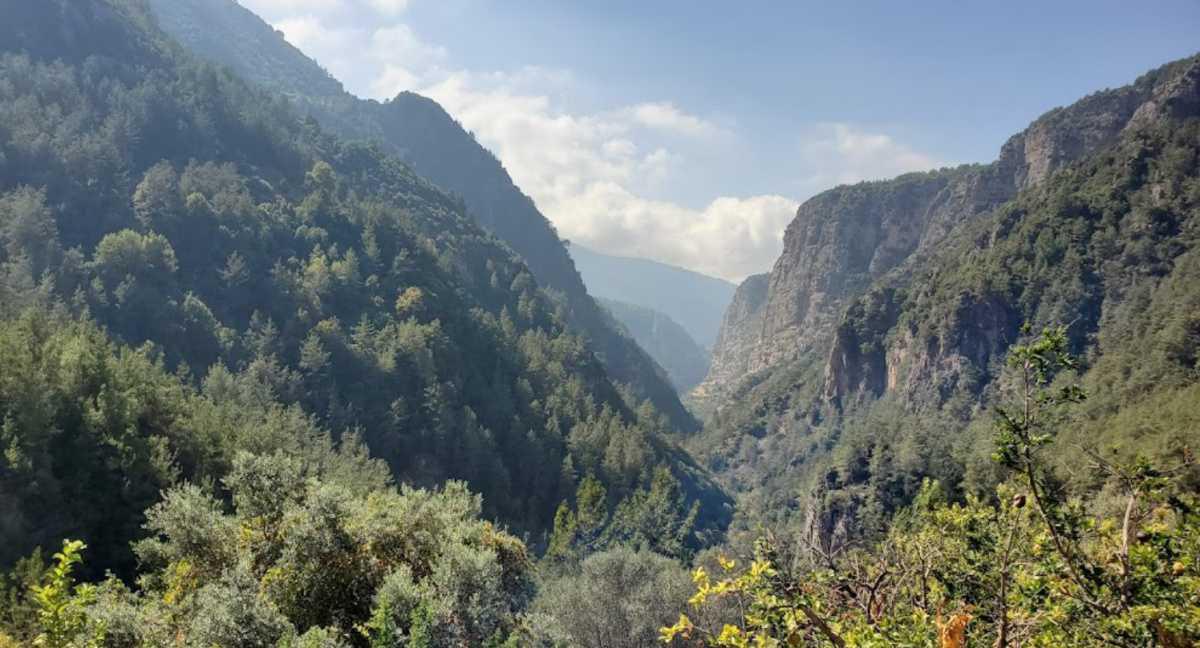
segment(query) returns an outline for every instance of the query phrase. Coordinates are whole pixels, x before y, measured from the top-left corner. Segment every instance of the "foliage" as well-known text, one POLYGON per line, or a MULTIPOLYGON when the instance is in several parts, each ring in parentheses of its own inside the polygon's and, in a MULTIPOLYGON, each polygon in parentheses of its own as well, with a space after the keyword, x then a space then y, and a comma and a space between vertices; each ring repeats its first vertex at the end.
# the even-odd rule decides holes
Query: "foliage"
POLYGON ((645 550, 637 551, 622 547, 596 553, 583 560, 578 571, 551 578, 542 584, 533 609, 534 615, 544 615, 549 621, 537 629, 537 635, 543 639, 565 645, 593 648, 608 646, 626 646, 630 648, 648 648, 657 644, 659 627, 673 619, 686 602, 689 584, 686 570, 676 562, 645 550))
POLYGON ((680 488, 680 483, 664 465, 655 470, 649 487, 635 492, 619 504, 610 516, 606 493, 602 484, 590 476, 582 481, 576 494, 574 510, 565 501, 558 509, 546 556, 551 561, 576 561, 599 550, 621 546, 635 547, 678 558, 686 558, 692 550, 691 538, 696 524, 698 508, 694 503, 689 509, 680 488))
MULTIPOLYGON (((72 573, 76 565, 82 561, 82 552, 87 546, 79 541, 64 541, 62 550, 53 556, 54 563, 44 575, 42 584, 31 588, 30 594, 37 608, 37 621, 42 631, 34 638, 33 645, 51 648, 89 648, 98 644, 93 641, 75 642, 76 637, 83 632, 86 625, 86 607, 95 602, 95 592, 91 585, 75 585, 72 573)), ((102 640, 102 630, 98 634, 102 640)))
POLYGON ((1095 457, 1095 469, 1109 471, 1123 487, 1125 504, 1116 514, 1089 508, 1055 483, 1040 450, 1048 445, 1062 421, 1054 416, 1064 406, 1080 402, 1083 394, 1074 384, 1052 385, 1056 371, 1074 366, 1063 328, 1050 328, 1030 344, 1015 346, 1008 361, 1017 378, 1014 403, 998 410, 995 432, 996 459, 1012 476, 991 501, 969 498, 965 504, 950 503, 936 482, 927 482, 912 506, 896 519, 885 537, 871 548, 820 555, 816 562, 771 539, 760 540, 749 568, 740 571, 733 560, 721 559, 722 575, 715 579, 701 566, 694 574, 696 592, 689 603, 700 607, 727 596, 739 600, 740 620, 717 628, 694 624, 686 614, 661 632, 666 642, 680 637, 723 646, 822 645, 845 646, 930 645, 1056 646, 1060 645, 1181 646, 1200 640, 1200 567, 1195 560, 1200 544, 1200 500, 1175 471, 1158 470, 1143 460, 1124 467, 1095 457))
POLYGON ((224 485, 233 504, 232 514, 202 488, 188 484, 171 490, 146 515, 150 537, 136 544, 141 565, 140 592, 131 592, 118 581, 73 587, 71 575, 83 543, 67 542, 40 585, 33 589, 41 632, 35 644, 55 647, 196 645, 243 646, 449 646, 476 645, 511 634, 532 593, 531 562, 521 541, 478 519, 481 500, 453 482, 438 492, 341 484, 316 465, 286 454, 256 455, 241 453, 224 485))
POLYGON ((369 140, 413 166, 421 176, 452 193, 463 211, 521 255, 537 282, 548 289, 553 309, 575 334, 585 337, 610 376, 631 391, 633 403, 648 400, 671 421, 673 429, 692 432, 697 426, 654 361, 634 343, 589 295, 566 247, 550 221, 540 212, 534 202, 518 188, 500 162, 440 106, 428 98, 405 92, 384 103, 360 99, 350 94, 320 66, 291 45, 272 26, 234 2, 203 0, 151 0, 150 5, 166 32, 201 57, 235 70, 242 78, 289 98, 296 111, 319 121, 326 129, 348 140, 369 140))
MULTIPOLYGON (((878 280, 855 287, 837 323, 835 341, 746 380, 726 401, 691 449, 741 493, 734 535, 751 536, 761 521, 782 534, 815 533, 826 547, 881 538, 891 517, 913 500, 925 478, 937 479, 955 500, 990 497, 1006 474, 990 458, 990 412, 1005 387, 1006 352, 1020 341, 1024 321, 1038 329, 1066 321, 1067 349, 1078 358, 1078 381, 1091 397, 1075 409, 1075 424, 1060 431, 1043 452, 1059 479, 1081 494, 1108 499, 1119 482, 1109 472, 1080 470, 1096 454, 1128 464, 1141 454, 1157 465, 1174 465, 1195 441, 1197 358, 1197 236, 1200 232, 1200 183, 1197 178, 1199 120, 1193 103, 1132 124, 1104 146, 1034 183, 994 209, 966 218, 956 213, 952 232, 878 280)), ((1190 87, 1199 61, 1194 57, 1156 70, 1130 87, 1102 93, 1065 112, 1087 114, 1058 135, 1090 129, 1095 116, 1121 114, 1117 105, 1156 87, 1190 87)), ((825 198, 834 209, 839 196, 890 195, 914 180, 910 178, 839 189, 825 198)), ((1006 171, 992 164, 969 171, 987 182, 1006 171)), ((1180 477, 1195 486, 1197 471, 1180 477)))
MULTIPOLYGON (((0 550, 0 566, 67 536, 84 538, 94 549, 88 569, 131 574, 127 543, 138 535, 138 518, 160 490, 180 480, 221 479, 237 449, 271 450, 280 437, 264 433, 261 443, 233 431, 239 409, 327 430, 334 439, 358 438, 405 483, 429 487, 457 478, 484 495, 485 515, 504 521, 542 547, 558 505, 575 493, 580 475, 592 474, 605 485, 613 506, 651 485, 651 467, 668 464, 686 492, 686 508, 697 500, 710 513, 699 518, 710 534, 720 533, 725 497, 700 471, 684 466, 670 439, 675 430, 610 377, 595 341, 581 336, 512 250, 479 227, 462 205, 371 144, 343 142, 290 110, 285 101, 186 55, 155 27, 144 2, 129 0, 52 1, 22 10, 30 27, 50 31, 66 15, 79 24, 127 31, 122 48, 85 38, 50 55, 38 46, 0 55, 0 318, 11 319, 28 310, 55 310, 96 323, 119 344, 138 348, 125 374, 81 379, 22 346, 44 339, 73 366, 70 342, 32 330, 7 333, 17 363, 0 368, 5 446, 13 449, 0 476, 0 495, 15 513, 0 550), (202 383, 209 403, 194 418, 191 391, 202 383), (22 382, 17 371, 31 371, 39 382, 22 382), (38 496, 66 508, 36 504, 38 496)), ((102 357, 112 352, 88 341, 90 351, 102 357)))

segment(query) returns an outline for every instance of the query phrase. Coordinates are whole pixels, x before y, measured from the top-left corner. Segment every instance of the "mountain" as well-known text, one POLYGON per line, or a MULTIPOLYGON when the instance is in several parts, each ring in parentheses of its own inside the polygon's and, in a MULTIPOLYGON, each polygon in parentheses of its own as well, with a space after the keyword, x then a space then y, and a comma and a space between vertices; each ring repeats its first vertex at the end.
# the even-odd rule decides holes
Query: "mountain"
POLYGON ((598 360, 589 340, 576 334, 518 255, 476 223, 461 203, 373 144, 342 140, 289 108, 285 100, 193 57, 162 33, 140 0, 53 0, 23 8, 25 21, 0 26, 0 316, 32 322, 9 335, 11 347, 54 348, 7 367, 0 402, 6 457, 0 473, 0 500, 4 505, 0 561, 7 565, 45 541, 67 535, 91 542, 94 569, 131 573, 130 544, 162 489, 187 482, 207 484, 216 497, 242 453, 292 452, 319 428, 333 445, 370 453, 396 482, 432 489, 458 479, 483 496, 480 514, 526 536, 540 550, 551 532, 573 543, 572 533, 555 525, 560 508, 570 506, 585 483, 615 512, 600 521, 605 543, 636 536, 666 552, 688 552, 712 540, 726 516, 726 497, 674 443, 675 431, 651 404, 632 402, 598 360), (103 330, 58 340, 55 332, 76 320, 103 330), (11 371, 46 376, 27 385, 11 371), (215 409, 188 404, 197 399, 223 404, 215 409))
POLYGON ((692 432, 698 427, 655 362, 629 339, 617 332, 590 296, 558 234, 529 197, 517 187, 499 161, 433 100, 406 92, 385 103, 355 98, 313 61, 285 41, 283 35, 233 0, 150 0, 164 30, 200 57, 230 67, 241 77, 288 97, 299 112, 314 117, 324 128, 347 138, 373 141, 405 161, 423 177, 462 200, 469 214, 520 254, 540 284, 551 291, 573 329, 591 340, 592 347, 616 382, 629 386, 637 399, 649 399, 682 432, 692 432))
POLYGON ((570 252, 590 292, 601 298, 619 301, 660 311, 684 327, 693 339, 706 349, 711 349, 715 343, 723 314, 734 294, 735 286, 727 281, 651 260, 601 254, 573 243, 570 252))
MULTIPOLYGON (((1194 441, 1200 336, 1196 250, 1200 226, 1197 137, 1200 126, 1200 56, 1161 67, 1122 88, 1099 92, 1040 117, 1003 146, 998 161, 836 188, 803 203, 785 235, 785 250, 768 277, 747 280, 728 313, 705 388, 717 393, 718 413, 694 447, 731 484, 752 493, 756 511, 796 516, 826 535, 841 537, 883 528, 889 516, 913 497, 923 477, 936 478, 949 488, 984 495, 995 481, 989 458, 990 408, 1005 386, 998 382, 1009 349, 1028 338, 1026 330, 1065 324, 1072 352, 1083 358, 1078 374, 1092 396, 1076 430, 1054 450, 1062 466, 1087 461, 1079 446, 1163 457, 1194 441), (1112 423, 1158 407, 1171 423, 1151 424, 1131 436, 1112 423)), ((1085 490, 1102 486, 1085 475, 1074 475, 1085 490)))
MULTIPOLYGON (((1045 115, 1006 145, 997 162, 833 189, 802 205, 774 271, 744 280, 723 319, 720 366, 708 375, 713 413, 700 434, 686 435, 609 373, 614 363, 572 317, 566 296, 542 285, 529 264, 458 197, 417 174, 388 144, 339 136, 280 94, 195 56, 160 30, 146 0, 5 0, 0 44, 0 646, 268 646, 298 648, 716 645, 1038 645, 1191 646, 1200 641, 1200 514, 1200 222, 1200 55, 1045 115)), ((661 314, 613 302, 594 313, 622 348, 636 349, 613 313, 665 341, 685 339, 661 314)), ((323 83, 295 72, 289 83, 323 83)))
POLYGON ((723 316, 708 371, 702 382, 693 389, 692 396, 697 402, 711 405, 717 402, 723 385, 732 384, 751 372, 749 365, 762 325, 762 316, 767 294, 769 274, 748 276, 737 288, 723 316))
POLYGON ((718 389, 733 386, 739 378, 815 352, 819 355, 826 350, 848 300, 863 293, 873 282, 908 261, 935 249, 956 227, 1014 198, 1020 191, 1035 187, 1057 170, 1112 144, 1129 125, 1144 121, 1149 113, 1139 107, 1157 104, 1154 74, 1124 88, 1098 93, 1071 106, 1050 111, 1004 145, 996 162, 906 175, 893 180, 838 187, 803 203, 785 233, 785 248, 770 274, 760 320, 736 324, 725 336, 734 346, 727 349, 715 348, 711 385, 718 389), (746 357, 741 367, 721 361, 746 357))
POLYGON ((706 375, 710 360, 709 354, 693 340, 682 326, 663 313, 644 307, 601 298, 600 302, 636 341, 644 349, 667 371, 673 383, 681 393, 686 393, 698 384, 706 375))

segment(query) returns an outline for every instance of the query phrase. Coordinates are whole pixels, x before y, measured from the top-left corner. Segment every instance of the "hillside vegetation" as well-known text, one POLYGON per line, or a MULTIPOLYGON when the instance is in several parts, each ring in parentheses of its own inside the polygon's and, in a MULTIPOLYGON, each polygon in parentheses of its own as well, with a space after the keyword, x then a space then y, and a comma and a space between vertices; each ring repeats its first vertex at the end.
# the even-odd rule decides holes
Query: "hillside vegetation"
POLYGON ((622 335, 588 293, 567 250, 551 223, 515 184, 498 159, 433 100, 406 91, 384 103, 354 97, 316 63, 287 43, 279 32, 232 0, 151 0, 150 5, 165 31, 200 58, 228 67, 248 81, 287 97, 297 112, 317 119, 326 130, 349 140, 370 141, 409 164, 420 175, 461 200, 467 213, 519 254, 541 286, 547 289, 573 333, 587 338, 612 379, 631 390, 638 400, 649 399, 681 432, 694 432, 698 423, 687 413, 660 367, 628 337, 622 335))
MULTIPOLYGON (((620 329, 619 318, 648 346, 686 339, 655 313, 614 303, 617 319, 587 296, 559 239, 498 165, 430 101, 408 96, 386 104, 358 103, 239 12, 211 25, 267 40, 230 42, 227 51, 261 69, 251 81, 196 56, 159 29, 151 0, 46 0, 14 5, 0 35, 0 648, 368 648, 749 646, 996 646, 1196 646, 1200 629, 1200 319, 1200 57, 1182 60, 1043 116, 1006 145, 998 161, 832 189, 801 206, 772 274, 748 278, 733 297, 702 394, 710 417, 698 431, 659 367, 620 329), (402 140, 421 152, 415 168, 397 155, 402 140), (394 110, 398 121, 358 121, 394 110)), ((185 0, 174 7, 232 10, 226 0, 185 0)))
POLYGON ((679 323, 659 311, 614 300, 600 299, 601 303, 640 346, 666 370, 676 388, 682 393, 687 393, 703 379, 708 369, 710 360, 708 353, 692 339, 679 323))
MULTIPOLYGON (((430 487, 459 478, 484 495, 484 512, 544 544, 560 502, 572 500, 578 484, 587 476, 603 482, 614 505, 649 488, 660 466, 702 507, 699 525, 709 529, 723 517, 720 492, 668 440, 675 432, 654 407, 627 394, 611 381, 587 340, 571 333, 560 307, 540 291, 536 279, 508 247, 479 228, 460 204, 372 145, 341 142, 311 121, 295 117, 283 102, 185 54, 157 31, 144 5, 98 1, 42 3, 41 22, 92 25, 90 32, 140 49, 111 53, 60 31, 53 61, 18 52, 0 58, 0 204, 4 306, 9 317, 50 308, 99 324, 114 338, 187 383, 297 408, 335 437, 357 436, 406 483, 430 487)), ((73 465, 34 449, 44 419, 68 435, 119 415, 171 470, 146 483, 133 479, 125 488, 157 490, 165 480, 219 478, 157 440, 155 429, 180 415, 139 415, 140 399, 110 415, 104 407, 45 402, 39 419, 16 398, 2 400, 14 468, 65 479, 73 465)), ((6 565, 41 541, 21 529, 54 535, 66 530, 92 544, 101 568, 129 566, 125 545, 136 531, 144 498, 128 503, 129 519, 62 515, 66 495, 46 482, 12 474, 5 487, 45 492, 19 497, 27 519, 5 543, 6 565), (72 522, 62 529, 46 526, 40 516, 64 516, 72 522), (104 525, 112 543, 96 540, 104 525)), ((49 368, 48 384, 78 397, 108 398, 112 385, 49 368)), ((3 33, 0 42, 20 44, 25 36, 3 33)), ((101 460, 68 454, 73 462, 101 460)))

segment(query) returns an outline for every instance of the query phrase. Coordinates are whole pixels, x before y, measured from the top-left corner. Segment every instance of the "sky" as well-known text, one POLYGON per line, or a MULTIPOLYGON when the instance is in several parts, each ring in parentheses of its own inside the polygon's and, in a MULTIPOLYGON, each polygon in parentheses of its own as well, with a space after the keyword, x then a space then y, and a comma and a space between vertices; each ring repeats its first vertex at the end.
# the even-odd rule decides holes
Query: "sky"
POLYGON ((1104 88, 1121 86, 1156 66, 1200 51, 1200 0, 991 1, 853 2, 642 0, 241 0, 359 96, 384 101, 407 89, 436 99, 492 152, 565 238, 603 252, 654 259, 734 281, 770 269, 782 249, 782 235, 801 201, 835 185, 966 163, 993 161, 1003 142, 1042 113, 1104 88))

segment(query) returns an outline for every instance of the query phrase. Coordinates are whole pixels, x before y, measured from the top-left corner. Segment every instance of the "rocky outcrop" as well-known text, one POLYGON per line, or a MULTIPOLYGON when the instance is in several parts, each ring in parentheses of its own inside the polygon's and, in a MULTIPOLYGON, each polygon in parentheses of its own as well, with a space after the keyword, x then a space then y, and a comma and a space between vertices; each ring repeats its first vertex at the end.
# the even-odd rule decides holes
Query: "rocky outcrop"
POLYGON ((931 337, 918 336, 912 329, 896 326, 901 308, 892 289, 873 292, 852 302, 833 340, 826 365, 824 391, 825 399, 842 408, 855 400, 872 399, 886 392, 900 393, 909 402, 941 402, 961 388, 973 393, 981 387, 967 367, 985 368, 1002 357, 997 353, 1014 340, 1022 323, 1021 317, 1008 304, 996 299, 976 300, 963 295, 954 316, 945 322, 943 334, 931 337))
POLYGON ((888 364, 887 354, 907 358, 906 366, 926 361, 907 357, 914 350, 877 348, 869 356, 859 357, 859 339, 839 329, 848 304, 886 274, 915 267, 956 229, 1044 181, 1051 173, 1112 144, 1124 130, 1159 117, 1194 113, 1200 104, 1200 56, 1156 69, 1127 87, 1095 93, 1068 107, 1051 110, 1005 143, 996 162, 901 176, 893 180, 838 187, 804 202, 785 234, 783 252, 768 277, 762 311, 752 318, 727 317, 720 339, 736 341, 728 351, 717 347, 711 372, 702 387, 710 393, 728 391, 744 377, 815 353, 828 358, 825 392, 832 398, 844 397, 848 390, 867 388, 877 390, 916 377, 900 378, 900 369, 888 364))
POLYGON ((963 171, 954 170, 904 176, 893 181, 839 187, 805 202, 784 235, 784 251, 770 275, 759 340, 749 361, 749 371, 759 371, 813 350, 826 348, 841 316, 846 298, 861 294, 872 281, 904 261, 921 242, 932 206, 946 189, 963 171))
MULTIPOLYGON (((918 268, 924 250, 931 251, 959 223, 985 211, 976 209, 1005 196, 1035 189, 1057 170, 1108 147, 1128 131, 1163 120, 1200 115, 1200 56, 1167 65, 1142 77, 1130 86, 1093 94, 1067 108, 1052 110, 1005 144, 998 161, 968 173, 955 188, 963 198, 956 209, 933 209, 925 240, 906 265, 918 268)), ((898 392, 909 402, 940 402, 960 389, 975 391, 983 386, 975 382, 1016 338, 1023 319, 1014 305, 992 295, 961 295, 952 314, 933 336, 919 337, 913 330, 880 321, 866 327, 869 332, 854 331, 856 315, 870 299, 858 296, 847 308, 829 351, 823 392, 828 400, 841 404, 858 397, 873 398, 885 392, 898 392)), ((888 283, 894 287, 902 282, 919 292, 922 281, 910 273, 888 283)))
POLYGON ((767 297, 769 274, 762 274, 749 276, 739 285, 725 313, 712 354, 711 363, 707 377, 692 393, 693 400, 706 401, 715 397, 720 386, 728 384, 749 372, 749 360, 754 354, 755 346, 760 339, 763 309, 767 297))

